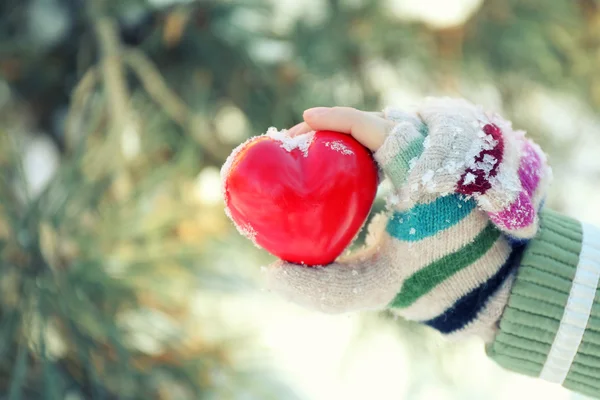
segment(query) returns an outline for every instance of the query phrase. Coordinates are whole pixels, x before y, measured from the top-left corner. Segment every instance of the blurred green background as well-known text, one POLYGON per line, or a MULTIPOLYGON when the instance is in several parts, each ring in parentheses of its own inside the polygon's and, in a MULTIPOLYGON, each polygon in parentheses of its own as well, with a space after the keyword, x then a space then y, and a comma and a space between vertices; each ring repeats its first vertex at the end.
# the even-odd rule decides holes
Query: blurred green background
POLYGON ((305 107, 342 105, 377 111, 387 105, 407 106, 427 95, 461 96, 504 114, 547 150, 556 176, 548 206, 594 224, 600 222, 600 2, 596 0, 205 0, 1 0, 0 9, 0 399, 378 399, 584 399, 555 386, 506 372, 486 359, 481 342, 446 343, 433 331, 382 315, 325 316, 300 309, 262 290, 260 268, 274 259, 240 236, 223 214, 219 170, 230 151, 248 137, 265 132, 268 127, 287 128, 298 122, 305 107))

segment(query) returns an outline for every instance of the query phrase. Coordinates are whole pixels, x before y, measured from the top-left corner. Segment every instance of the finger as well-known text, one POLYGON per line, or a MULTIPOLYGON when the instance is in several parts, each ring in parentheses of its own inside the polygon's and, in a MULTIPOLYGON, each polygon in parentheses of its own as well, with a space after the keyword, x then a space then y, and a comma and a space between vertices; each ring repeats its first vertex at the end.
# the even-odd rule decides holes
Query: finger
POLYGON ((345 107, 336 107, 330 108, 320 107, 307 110, 304 113, 304 118, 307 124, 314 130, 330 130, 350 134, 362 144, 366 147, 373 151, 378 150, 383 143, 388 133, 394 126, 393 122, 384 119, 375 114, 361 111, 353 108, 345 107))
POLYGON ((288 135, 292 137, 301 135, 309 132, 313 130, 312 129, 306 122, 302 122, 289 129, 288 131, 288 135))

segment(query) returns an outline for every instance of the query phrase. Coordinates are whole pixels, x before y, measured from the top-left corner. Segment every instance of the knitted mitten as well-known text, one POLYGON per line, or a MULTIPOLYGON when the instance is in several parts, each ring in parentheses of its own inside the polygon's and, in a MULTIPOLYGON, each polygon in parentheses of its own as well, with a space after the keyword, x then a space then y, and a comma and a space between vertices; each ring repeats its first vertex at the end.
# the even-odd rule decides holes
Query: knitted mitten
POLYGON ((390 308, 407 319, 419 321, 455 338, 474 333, 490 341, 509 294, 514 272, 523 251, 523 242, 535 234, 538 222, 537 214, 550 173, 541 150, 499 117, 487 114, 462 100, 432 99, 424 103, 415 114, 386 109, 385 117, 395 122, 395 126, 374 156, 396 190, 390 201, 390 211, 375 217, 370 225, 366 248, 324 267, 307 267, 279 261, 265 269, 269 288, 290 300, 304 306, 331 313, 390 308))

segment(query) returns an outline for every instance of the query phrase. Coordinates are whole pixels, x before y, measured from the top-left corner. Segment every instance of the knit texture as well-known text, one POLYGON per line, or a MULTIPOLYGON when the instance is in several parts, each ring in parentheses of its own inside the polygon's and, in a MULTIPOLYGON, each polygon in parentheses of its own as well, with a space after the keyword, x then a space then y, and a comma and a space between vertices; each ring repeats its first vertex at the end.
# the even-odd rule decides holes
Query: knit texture
POLYGON ((508 297, 511 281, 520 257, 521 247, 513 247, 482 211, 473 206, 472 200, 464 202, 457 194, 431 203, 418 205, 413 209, 390 218, 382 213, 369 227, 368 245, 366 249, 324 267, 308 267, 287 264, 281 260, 268 268, 269 287, 290 300, 306 307, 330 313, 389 308, 404 318, 424 323, 453 339, 475 334, 491 341, 494 333, 494 322, 498 320, 508 297), (429 216, 448 216, 448 220, 456 222, 440 224, 439 230, 422 229, 416 224, 409 228, 413 216, 426 207, 429 216), (402 239, 402 232, 407 232, 408 237, 402 239), (463 209, 471 210, 464 214, 463 209))
POLYGON ((520 165, 527 165, 527 178, 544 176, 546 170, 543 155, 534 154, 536 162, 526 162, 525 146, 512 146, 516 142, 514 131, 493 125, 490 118, 465 102, 442 99, 429 101, 415 112, 387 109, 383 114, 395 124, 375 158, 394 187, 387 212, 377 216, 370 225, 366 248, 323 267, 309 267, 277 262, 266 269, 269 288, 297 304, 329 313, 340 313, 361 310, 378 310, 387 308, 407 319, 421 322, 454 339, 474 334, 488 341, 493 340, 499 319, 508 299, 516 268, 520 261, 525 244, 510 239, 506 232, 522 237, 524 225, 529 235, 537 230, 537 212, 522 209, 514 210, 511 205, 521 197, 531 200, 531 195, 543 193, 539 183, 527 186, 518 181, 520 165), (506 213, 523 224, 508 224, 503 222, 504 215, 495 219, 489 217, 494 213, 506 213), (527 220, 519 219, 523 212, 536 218, 527 220))
POLYGON ((503 367, 516 372, 557 382, 569 389, 590 396, 600 397, 600 292, 597 288, 600 269, 600 236, 596 236, 592 242, 586 241, 581 222, 548 210, 542 213, 540 233, 529 244, 525 252, 505 310, 499 324, 500 328, 494 340, 487 348, 488 355, 503 367))
POLYGON ((403 187, 404 202, 417 201, 426 194, 447 195, 453 193, 460 193, 476 200, 479 208, 487 212, 492 222, 504 233, 516 239, 527 239, 533 237, 537 231, 538 219, 537 213, 552 177, 552 173, 540 148, 530 140, 526 139, 523 131, 513 130, 511 123, 498 115, 486 112, 481 108, 461 99, 441 98, 432 98, 426 100, 413 115, 392 109, 387 109, 384 114, 393 120, 400 121, 389 137, 385 146, 376 155, 378 162, 386 169, 392 172, 388 174, 397 186, 403 187), (423 155, 419 157, 415 155, 415 149, 422 147, 423 155), (421 118, 417 123, 413 118, 421 118))

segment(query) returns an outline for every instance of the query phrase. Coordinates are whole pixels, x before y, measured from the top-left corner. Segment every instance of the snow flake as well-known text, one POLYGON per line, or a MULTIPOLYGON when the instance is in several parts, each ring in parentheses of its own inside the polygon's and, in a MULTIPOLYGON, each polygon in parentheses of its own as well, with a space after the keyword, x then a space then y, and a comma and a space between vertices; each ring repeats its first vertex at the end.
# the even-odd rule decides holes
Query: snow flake
POLYGON ((416 230, 414 227, 410 229, 409 232, 410 235, 414 235, 416 234, 416 230))
POLYGON ((241 225, 235 223, 235 225, 240 234, 247 238, 247 239, 251 240, 256 247, 259 247, 256 242, 257 231, 248 223, 241 225))
POLYGON ((431 182, 435 174, 433 170, 428 170, 422 177, 422 183, 425 185, 431 182))
POLYGON ((448 160, 445 164, 443 168, 443 170, 447 171, 449 173, 453 173, 457 172, 460 168, 464 166, 464 163, 455 161, 453 160, 448 160))
POLYGON ((222 197, 225 201, 226 205, 225 210, 226 215, 231 219, 231 214, 227 206, 227 199, 226 190, 227 192, 226 182, 230 172, 231 168, 239 153, 249 144, 257 138, 255 137, 250 138, 233 149, 229 156, 227 158, 220 171, 221 183, 222 197))
POLYGON ((308 155, 308 150, 313 141, 315 132, 310 132, 300 135, 292 137, 288 135, 287 130, 282 130, 280 131, 273 127, 270 127, 265 135, 277 141, 281 142, 281 147, 290 152, 295 149, 299 149, 304 155, 306 158, 308 155))
POLYGON ((423 147, 424 149, 428 149, 431 145, 431 141, 430 136, 428 136, 424 139, 423 143, 423 147))
POLYGON ((339 141, 327 142, 326 141, 325 146, 344 155, 350 155, 354 154, 354 152, 346 146, 343 142, 338 140, 339 141))
POLYGON ((491 211, 494 209, 493 205, 487 196, 478 196, 477 199, 478 204, 480 208, 486 211, 491 211))
POLYGON ((484 138, 485 145, 487 146, 486 150, 491 150, 497 146, 499 142, 498 141, 494 139, 492 135, 486 135, 484 138))
POLYGON ((353 276, 357 276, 358 274, 359 273, 355 270, 352 270, 352 274, 353 276))
POLYGON ((409 161, 409 172, 413 170, 416 165, 418 161, 418 160, 417 156, 409 161))
POLYGON ((489 154, 485 154, 483 158, 483 162, 491 165, 494 166, 498 161, 495 157, 489 154))
POLYGON ((477 176, 470 172, 466 174, 464 178, 463 185, 469 185, 475 182, 477 177, 477 176))

